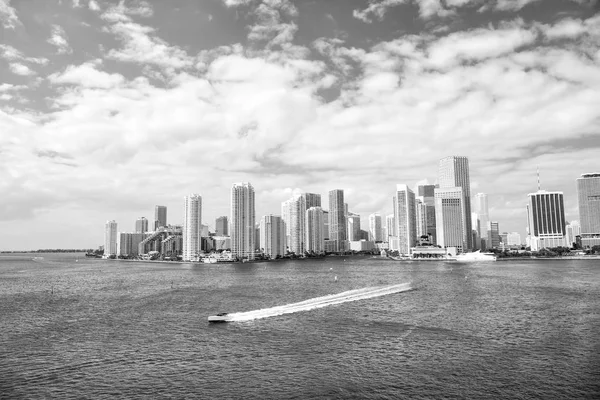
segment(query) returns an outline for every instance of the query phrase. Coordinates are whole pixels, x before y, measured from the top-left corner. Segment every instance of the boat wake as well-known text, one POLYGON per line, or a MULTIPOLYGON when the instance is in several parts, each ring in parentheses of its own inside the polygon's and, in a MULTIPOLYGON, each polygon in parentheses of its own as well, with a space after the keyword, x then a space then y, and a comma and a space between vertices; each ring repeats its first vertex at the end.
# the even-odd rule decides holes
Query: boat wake
POLYGON ((328 295, 311 299, 296 303, 245 312, 233 313, 228 314, 228 321, 248 321, 253 320, 310 310, 348 302, 367 299, 407 291, 412 289, 409 283, 403 283, 389 286, 375 287, 370 287, 348 291, 336 294, 328 295))

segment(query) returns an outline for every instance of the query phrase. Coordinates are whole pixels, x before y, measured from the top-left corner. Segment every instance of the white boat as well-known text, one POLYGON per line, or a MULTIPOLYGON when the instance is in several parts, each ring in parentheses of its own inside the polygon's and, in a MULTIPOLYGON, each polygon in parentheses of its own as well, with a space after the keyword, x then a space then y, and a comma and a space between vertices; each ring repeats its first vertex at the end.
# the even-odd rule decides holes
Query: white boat
POLYGON ((214 316, 209 316, 208 318, 208 322, 213 323, 221 323, 231 321, 230 316, 229 318, 228 313, 220 313, 214 316))
POLYGON ((219 261, 214 257, 204 257, 203 259, 202 257, 202 262, 205 263, 216 263, 219 261))
POLYGON ((467 253, 460 254, 455 257, 456 261, 463 262, 469 262, 490 261, 497 261, 497 256, 493 253, 487 253, 489 252, 482 253, 479 249, 478 251, 467 253))

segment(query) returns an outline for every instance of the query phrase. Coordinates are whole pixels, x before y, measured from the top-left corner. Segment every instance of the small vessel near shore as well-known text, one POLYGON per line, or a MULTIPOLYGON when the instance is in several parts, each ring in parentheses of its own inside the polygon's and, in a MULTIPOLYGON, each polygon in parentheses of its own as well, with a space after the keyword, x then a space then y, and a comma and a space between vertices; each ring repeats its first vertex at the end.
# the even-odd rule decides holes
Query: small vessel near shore
POLYGON ((494 253, 490 253, 486 252, 482 253, 479 249, 478 251, 467 253, 460 254, 455 256, 456 261, 461 262, 470 262, 491 261, 496 261, 497 257, 494 253))
POLYGON ((208 322, 211 323, 222 323, 231 321, 230 316, 229 318, 228 313, 220 313, 213 316, 209 316, 208 318, 208 322))

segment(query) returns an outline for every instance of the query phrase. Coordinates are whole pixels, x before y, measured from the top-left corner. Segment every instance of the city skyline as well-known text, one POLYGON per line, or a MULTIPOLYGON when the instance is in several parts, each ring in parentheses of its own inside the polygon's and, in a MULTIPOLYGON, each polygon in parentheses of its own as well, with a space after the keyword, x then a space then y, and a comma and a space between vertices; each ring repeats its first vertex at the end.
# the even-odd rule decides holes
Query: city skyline
POLYGON ((563 192, 566 221, 579 220, 576 179, 582 174, 599 171, 600 121, 600 17, 597 1, 574 0, 479 1, 345 1, 311 2, 230 0, 201 2, 71 0, 36 2, 0 0, 3 40, 0 46, 0 150, 1 191, 8 194, 0 199, 0 250, 25 250, 41 248, 94 248, 103 243, 102 225, 114 218, 122 231, 134 231, 136 217, 147 217, 150 231, 154 226, 154 208, 158 203, 169 209, 168 224, 183 223, 181 199, 186 193, 203 193, 204 220, 213 230, 216 217, 229 214, 230 183, 249 180, 256 187, 256 216, 277 213, 280 203, 298 191, 326 195, 334 188, 341 188, 352 212, 361 216, 361 227, 368 227, 370 214, 390 215, 395 184, 402 183, 411 188, 437 182, 437 162, 452 154, 469 157, 471 193, 487 193, 490 217, 504 231, 525 234, 527 193, 536 192, 538 165, 542 189, 563 192))

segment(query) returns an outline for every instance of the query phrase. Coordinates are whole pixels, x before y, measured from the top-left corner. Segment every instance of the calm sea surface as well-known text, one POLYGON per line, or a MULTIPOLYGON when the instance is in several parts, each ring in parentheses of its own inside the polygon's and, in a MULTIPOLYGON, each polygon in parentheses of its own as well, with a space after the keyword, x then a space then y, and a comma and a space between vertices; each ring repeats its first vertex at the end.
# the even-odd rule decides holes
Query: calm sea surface
POLYGON ((269 263, 210 265, 137 263, 86 259, 82 254, 34 254, 30 255, 0 255, 0 398, 102 399, 107 398, 308 399, 312 398, 355 399, 441 398, 510 399, 600 398, 600 261, 514 261, 483 264, 403 263, 356 257, 269 263), (284 305, 351 290, 400 284, 410 282, 412 290, 320 308, 241 322, 208 325, 206 316, 221 312, 243 312, 284 305))

